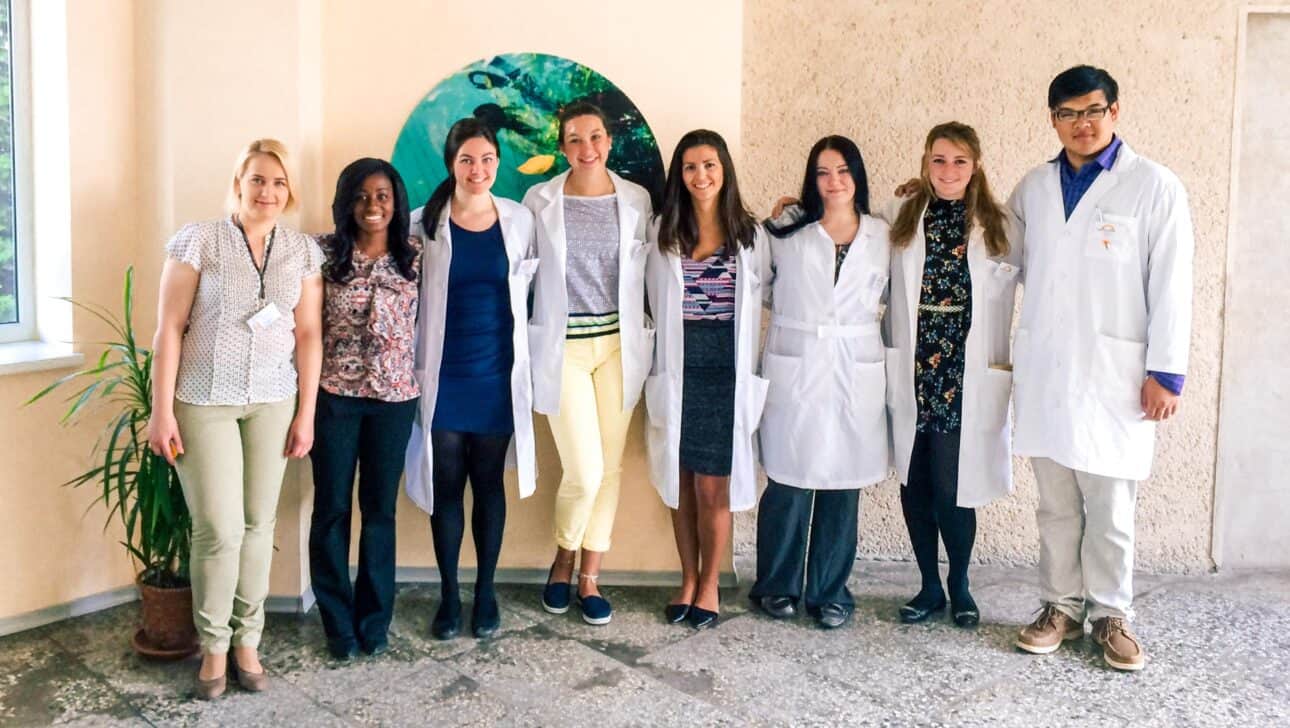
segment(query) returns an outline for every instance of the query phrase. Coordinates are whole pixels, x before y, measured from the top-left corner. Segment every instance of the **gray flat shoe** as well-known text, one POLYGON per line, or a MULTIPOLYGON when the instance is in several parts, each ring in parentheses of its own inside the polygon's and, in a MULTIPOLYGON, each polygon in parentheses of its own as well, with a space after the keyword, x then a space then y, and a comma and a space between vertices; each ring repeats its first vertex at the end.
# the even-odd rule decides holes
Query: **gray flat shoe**
POLYGON ((212 700, 218 698, 226 691, 227 685, 227 673, 208 680, 199 677, 200 671, 194 680, 194 690, 196 697, 202 700, 212 700))

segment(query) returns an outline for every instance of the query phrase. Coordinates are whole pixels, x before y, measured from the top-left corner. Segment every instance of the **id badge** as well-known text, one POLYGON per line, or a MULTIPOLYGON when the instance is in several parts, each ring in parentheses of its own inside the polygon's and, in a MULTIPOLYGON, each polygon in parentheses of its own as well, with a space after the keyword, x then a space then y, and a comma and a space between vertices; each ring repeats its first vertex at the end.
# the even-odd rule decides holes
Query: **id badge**
POLYGON ((282 317, 282 313, 271 300, 256 313, 247 319, 247 324, 253 332, 261 332, 267 329, 282 317))

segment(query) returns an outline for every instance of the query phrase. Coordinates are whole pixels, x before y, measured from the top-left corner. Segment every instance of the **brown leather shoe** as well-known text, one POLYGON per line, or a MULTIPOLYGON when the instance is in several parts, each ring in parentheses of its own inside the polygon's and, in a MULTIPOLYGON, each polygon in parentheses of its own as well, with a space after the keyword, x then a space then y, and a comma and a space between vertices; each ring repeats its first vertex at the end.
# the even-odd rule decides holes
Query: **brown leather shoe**
POLYGON ((1106 617, 1096 620, 1093 624, 1092 636, 1095 642, 1103 648, 1103 656, 1106 663, 1116 669, 1126 671, 1139 671, 1145 666, 1145 655, 1140 643, 1124 619, 1116 617, 1106 617))
POLYGON ((267 690, 269 682, 267 676, 267 672, 262 669, 260 672, 250 672, 232 663, 238 684, 245 690, 252 692, 262 692, 267 690))
POLYGON ((1056 650, 1064 641, 1078 639, 1083 636, 1083 626, 1058 609, 1054 604, 1048 603, 1043 606, 1034 622, 1022 628, 1015 644, 1019 649, 1034 654, 1047 654, 1056 650))
POLYGON ((194 690, 196 697, 202 700, 212 700, 221 696, 226 691, 227 685, 227 673, 222 674, 217 677, 209 679, 201 679, 200 672, 195 676, 194 685, 194 690))

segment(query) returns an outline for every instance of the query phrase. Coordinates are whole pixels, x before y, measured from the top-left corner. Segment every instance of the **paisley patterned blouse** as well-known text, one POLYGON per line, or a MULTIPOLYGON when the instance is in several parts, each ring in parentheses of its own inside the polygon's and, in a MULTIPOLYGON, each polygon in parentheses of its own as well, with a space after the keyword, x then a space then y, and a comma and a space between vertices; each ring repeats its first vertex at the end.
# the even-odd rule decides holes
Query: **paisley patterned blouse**
MULTIPOLYGON (((420 395, 414 372, 414 338, 421 260, 419 239, 412 237, 410 243, 418 253, 413 263, 418 280, 405 280, 389 253, 373 261, 355 248, 353 252, 353 275, 347 283, 337 284, 326 278, 323 317, 323 358, 320 385, 327 392, 342 396, 368 398, 391 402, 407 401, 420 395)), ((333 238, 328 235, 319 240, 329 264, 333 257, 333 238)))
POLYGON ((921 432, 955 433, 960 431, 965 345, 971 319, 971 282, 967 257, 967 219, 964 202, 934 199, 928 207, 923 220, 926 242, 926 255, 919 303, 917 339, 915 355, 915 384, 918 406, 917 430, 921 432))

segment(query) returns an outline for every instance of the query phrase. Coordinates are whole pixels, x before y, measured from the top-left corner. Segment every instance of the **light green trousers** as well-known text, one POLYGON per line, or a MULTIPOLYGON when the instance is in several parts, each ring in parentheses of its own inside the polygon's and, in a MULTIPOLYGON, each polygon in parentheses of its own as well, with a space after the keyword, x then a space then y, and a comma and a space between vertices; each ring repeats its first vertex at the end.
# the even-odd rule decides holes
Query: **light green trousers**
POLYGON ((284 455, 287 434, 297 406, 294 398, 277 402, 236 406, 193 405, 176 401, 175 414, 186 452, 175 461, 192 521, 192 549, 190 571, 193 596, 193 615, 202 650, 210 655, 227 652, 231 644, 257 648, 264 627, 264 602, 268 594, 276 511, 287 461, 284 455))

